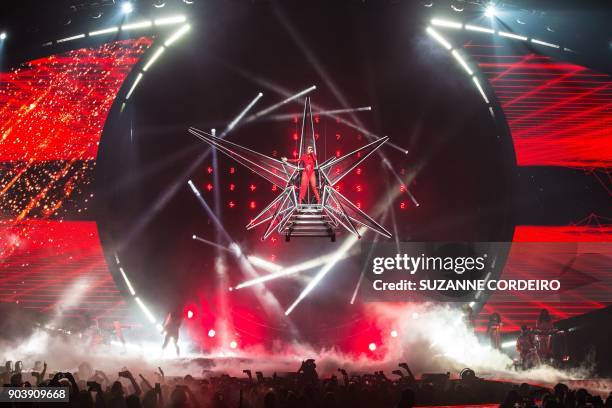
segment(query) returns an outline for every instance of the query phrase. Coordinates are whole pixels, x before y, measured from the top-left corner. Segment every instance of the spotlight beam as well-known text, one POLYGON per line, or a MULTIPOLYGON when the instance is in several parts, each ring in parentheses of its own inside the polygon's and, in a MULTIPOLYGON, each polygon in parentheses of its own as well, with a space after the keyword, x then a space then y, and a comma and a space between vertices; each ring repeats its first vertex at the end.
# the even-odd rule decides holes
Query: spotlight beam
POLYGON ((226 252, 233 253, 230 249, 224 246, 218 244, 214 242, 198 236, 193 234, 192 238, 197 241, 202 242, 218 249, 226 252))
MULTIPOLYGON (((299 304, 321 281, 331 270, 342 257, 347 252, 358 242, 358 236, 352 235, 346 239, 338 250, 334 254, 331 260, 322 268, 308 285, 303 290, 298 297, 284 313, 287 317, 299 304)), ((362 227, 359 231, 359 236, 366 232, 366 228, 362 227)))
POLYGON ((284 105, 301 97, 311 92, 316 89, 315 85, 312 86, 289 97, 283 100, 282 101, 262 110, 248 117, 245 121, 250 122, 268 114, 279 108, 284 105))
MULTIPOLYGON (((372 257, 375 247, 376 247, 380 237, 380 235, 376 235, 373 242, 368 251, 367 258, 366 256, 367 262, 363 266, 358 281, 351 297, 350 304, 353 305, 355 301, 361 285, 364 277, 367 266, 372 257)), ((381 224, 385 222, 387 218, 389 213, 388 209, 386 210, 381 220, 381 224)), ((397 237, 397 231, 396 234, 397 237)))
POLYGON ((221 232, 228 243, 233 243, 231 238, 206 201, 202 196, 200 192, 190 179, 188 183, 194 194, 202 206, 217 228, 219 232, 221 232))
POLYGON ((224 136, 236 126, 240 121, 252 108, 263 95, 264 94, 260 92, 239 114, 238 116, 231 121, 225 130, 220 137, 224 136))
MULTIPOLYGON (((289 276, 323 265, 329 262, 334 258, 335 254, 331 254, 323 255, 311 260, 300 263, 292 266, 279 269, 271 273, 258 278, 246 281, 233 288, 236 289, 241 289, 272 280, 289 276)), ((342 259, 352 256, 353 254, 347 251, 343 255, 342 259)), ((256 266, 259 260, 253 260, 249 256, 249 260, 253 261, 256 266)))
MULTIPOLYGON (((313 115, 327 116, 343 114, 355 112, 368 111, 372 110, 372 106, 366 106, 364 107, 360 107, 345 109, 327 110, 315 112, 312 112, 313 115)), ((270 120, 280 121, 287 120, 297 116, 300 116, 302 113, 295 112, 297 113, 281 114, 269 116, 266 118, 270 120)))
MULTIPOLYGON (((222 234, 229 244, 229 248, 222 247, 223 250, 230 252, 238 259, 241 270, 248 276, 255 279, 259 276, 249 261, 239 249, 239 247, 223 227, 218 219, 215 215, 191 180, 188 183, 190 187, 215 225, 216 225, 220 234, 222 234)), ((260 284, 255 288, 258 299, 265 308, 278 315, 282 316, 282 309, 276 297, 266 289, 264 285, 260 284)), ((218 244, 193 235, 194 239, 207 243, 215 247, 221 246, 218 244)), ((299 333, 293 324, 289 324, 289 329, 294 336, 299 336, 299 333)))

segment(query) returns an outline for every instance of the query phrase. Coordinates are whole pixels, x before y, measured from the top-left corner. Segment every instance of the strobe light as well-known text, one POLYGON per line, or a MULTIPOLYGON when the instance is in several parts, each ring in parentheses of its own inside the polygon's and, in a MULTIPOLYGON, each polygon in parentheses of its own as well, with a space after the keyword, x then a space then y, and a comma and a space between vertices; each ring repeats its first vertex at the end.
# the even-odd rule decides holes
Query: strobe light
POLYGON ((121 4, 121 10, 123 14, 128 14, 132 12, 133 11, 133 7, 132 3, 128 2, 125 2, 121 4))

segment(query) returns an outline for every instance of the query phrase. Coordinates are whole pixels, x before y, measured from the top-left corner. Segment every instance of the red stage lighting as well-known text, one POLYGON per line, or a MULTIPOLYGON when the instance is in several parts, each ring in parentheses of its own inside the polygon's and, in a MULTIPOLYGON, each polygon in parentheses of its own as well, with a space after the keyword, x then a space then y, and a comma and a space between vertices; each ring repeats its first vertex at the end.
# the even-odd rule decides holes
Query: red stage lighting
POLYGON ((251 209, 255 209, 256 207, 256 203, 255 201, 251 201, 249 205, 249 206, 251 209))
POLYGON ((237 204, 233 201, 231 201, 228 203, 228 207, 230 208, 234 208, 236 205, 237 204))
POLYGON ((209 166, 208 165, 207 170, 208 174, 212 174, 213 170, 213 168, 209 166))
POLYGON ((252 184, 250 184, 249 189, 252 191, 250 192, 254 192, 256 189, 257 188, 256 185, 252 184))
POLYGON ((236 169, 234 168, 236 167, 230 167, 230 174, 235 174, 236 169))
POLYGON ((293 135, 293 140, 297 141, 298 140, 298 136, 297 132, 294 132, 293 135))
POLYGON ((236 184, 231 183, 229 186, 229 190, 232 191, 234 191, 236 186, 234 185, 236 184))
POLYGON ((206 185, 206 189, 209 191, 211 191, 213 188, 213 184, 209 183, 206 185))
POLYGON ((190 320, 196 317, 196 309, 193 305, 189 305, 185 307, 184 312, 184 318, 190 320))
POLYGON ((400 208, 401 210, 405 210, 407 207, 407 206, 406 202, 403 202, 403 200, 400 204, 400 208))

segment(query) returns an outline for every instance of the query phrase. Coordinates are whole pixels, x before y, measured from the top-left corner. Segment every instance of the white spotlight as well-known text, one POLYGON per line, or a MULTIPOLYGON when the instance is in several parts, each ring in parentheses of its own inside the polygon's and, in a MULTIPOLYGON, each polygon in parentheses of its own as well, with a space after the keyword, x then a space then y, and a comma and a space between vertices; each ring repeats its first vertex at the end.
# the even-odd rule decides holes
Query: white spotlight
POLYGON ((370 343, 368 347, 370 351, 375 351, 377 348, 376 344, 372 342, 373 343, 370 343))
POLYGON ((216 333, 217 332, 213 329, 210 329, 208 332, 208 336, 212 338, 215 337, 216 333))
POLYGON ((448 50, 451 50, 452 47, 448 41, 432 28, 431 27, 427 27, 426 32, 430 35, 435 39, 443 46, 448 50))
POLYGON ((515 346, 516 344, 516 340, 511 340, 513 341, 508 341, 501 344, 501 347, 504 348, 510 348, 515 346))
POLYGON ((485 16, 492 18, 496 16, 497 12, 496 7, 495 9, 494 5, 488 5, 485 10, 485 16))
POLYGON ((473 71, 472 71, 458 52, 457 50, 452 50, 452 54, 455 58, 470 76, 473 75, 473 71))
POLYGON ((230 342, 230 348, 232 349, 236 349, 237 347, 237 342, 233 340, 233 341, 230 342))
POLYGON ((431 20, 431 24, 437 26, 452 28, 456 28, 458 29, 462 28, 462 24, 454 21, 445 20, 441 19, 435 19, 435 18, 431 20))
POLYGON ((165 41, 164 46, 168 47, 169 46, 171 45, 181 37, 190 29, 190 25, 189 24, 185 24, 175 32, 165 41))
POLYGON ((397 338, 398 336, 398 332, 396 330, 392 330, 390 334, 392 338, 397 338))
POLYGON ((7 38, 7 34, 6 32, 2 32, 1 34, 0 32, 0 40, 5 40, 7 38))
POLYGON ((127 14, 131 13, 133 10, 133 5, 129 2, 125 2, 121 4, 121 9, 122 13, 127 14))

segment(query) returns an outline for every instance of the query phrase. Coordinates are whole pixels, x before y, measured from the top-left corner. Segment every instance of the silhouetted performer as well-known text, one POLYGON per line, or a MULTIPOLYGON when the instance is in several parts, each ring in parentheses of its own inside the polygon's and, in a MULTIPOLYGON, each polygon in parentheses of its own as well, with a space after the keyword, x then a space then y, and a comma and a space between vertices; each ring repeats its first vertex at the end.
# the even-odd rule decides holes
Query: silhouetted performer
POLYGON ((299 204, 301 204, 307 192, 309 183, 318 204, 321 204, 320 196, 316 184, 315 168, 317 162, 317 158, 312 146, 307 146, 307 152, 302 155, 299 159, 288 159, 284 157, 281 159, 286 162, 303 163, 304 168, 302 174, 299 195, 299 204))
POLYGON ((552 319, 547 309, 542 309, 536 322, 537 342, 538 353, 541 359, 547 360, 553 357, 552 341, 552 337, 555 331, 552 319))
POLYGON ((182 320, 179 312, 173 311, 175 312, 169 312, 164 321, 163 326, 165 333, 165 338, 163 343, 162 350, 164 350, 170 341, 173 341, 175 348, 177 356, 181 355, 180 354, 180 350, 178 344, 179 331, 182 320))
POLYGON ((501 316, 496 312, 489 316, 489 319, 487 327, 487 332, 489 336, 492 348, 497 349, 501 349, 501 325, 502 327, 501 316))
POLYGON ((523 369, 527 369, 539 364, 534 335, 533 331, 529 329, 526 325, 521 325, 521 332, 516 342, 516 349, 520 357, 521 364, 523 369))

